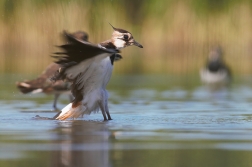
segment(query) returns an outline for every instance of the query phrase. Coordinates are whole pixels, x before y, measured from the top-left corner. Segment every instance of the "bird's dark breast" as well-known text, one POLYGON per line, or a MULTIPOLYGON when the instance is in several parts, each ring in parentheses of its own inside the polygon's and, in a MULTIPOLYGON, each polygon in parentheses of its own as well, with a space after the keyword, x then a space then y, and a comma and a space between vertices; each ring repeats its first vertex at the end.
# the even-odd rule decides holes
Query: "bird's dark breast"
POLYGON ((116 54, 112 54, 114 55, 110 56, 110 60, 112 65, 114 64, 114 59, 115 61, 116 54))
POLYGON ((214 72, 216 72, 221 69, 225 67, 224 66, 222 63, 218 62, 210 62, 207 67, 209 70, 209 71, 214 72))
POLYGON ((122 56, 119 54, 112 54, 114 55, 110 56, 111 63, 113 66, 114 61, 118 61, 122 59, 122 56))

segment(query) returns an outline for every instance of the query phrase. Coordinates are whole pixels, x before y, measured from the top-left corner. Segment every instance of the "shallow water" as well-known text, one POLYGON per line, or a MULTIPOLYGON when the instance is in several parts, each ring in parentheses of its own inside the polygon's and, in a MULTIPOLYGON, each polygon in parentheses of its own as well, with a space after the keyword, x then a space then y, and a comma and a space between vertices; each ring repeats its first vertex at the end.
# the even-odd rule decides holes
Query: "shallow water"
MULTIPOLYGON (((0 166, 6 167, 53 166, 66 166, 119 167, 135 167, 144 166, 149 167, 158 166, 163 167, 172 166, 208 166, 221 167, 226 166, 233 167, 252 166, 252 96, 251 77, 237 77, 231 87, 214 92, 201 85, 197 76, 167 76, 163 75, 155 76, 113 76, 108 88, 110 93, 109 106, 113 121, 103 122, 102 113, 93 114, 77 120, 58 121, 52 120, 37 120, 34 116, 53 117, 56 112, 51 110, 53 97, 42 94, 30 95, 23 95, 18 92, 14 85, 16 81, 24 79, 23 75, 11 74, 1 75, 0 112, 0 166)), ((62 95, 58 108, 63 108, 68 102, 68 96, 62 95)), ((34 76, 25 76, 29 79, 34 76)))

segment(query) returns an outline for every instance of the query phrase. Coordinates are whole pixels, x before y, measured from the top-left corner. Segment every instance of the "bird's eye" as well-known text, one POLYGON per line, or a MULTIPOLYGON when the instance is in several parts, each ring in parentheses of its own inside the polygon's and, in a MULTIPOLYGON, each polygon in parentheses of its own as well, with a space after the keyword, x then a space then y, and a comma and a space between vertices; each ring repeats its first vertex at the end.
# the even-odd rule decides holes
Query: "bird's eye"
POLYGON ((126 40, 128 40, 128 35, 125 35, 122 37, 126 40))

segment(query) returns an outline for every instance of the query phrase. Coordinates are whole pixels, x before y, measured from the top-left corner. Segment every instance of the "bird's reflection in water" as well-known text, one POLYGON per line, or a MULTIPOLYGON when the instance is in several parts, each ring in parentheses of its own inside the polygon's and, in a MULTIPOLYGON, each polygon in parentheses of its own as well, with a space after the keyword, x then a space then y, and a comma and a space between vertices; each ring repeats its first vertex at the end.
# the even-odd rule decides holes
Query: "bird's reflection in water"
POLYGON ((85 166, 94 167, 110 167, 109 154, 109 144, 110 132, 108 131, 106 123, 102 122, 93 122, 83 121, 59 122, 59 126, 57 128, 57 137, 60 144, 59 150, 54 153, 52 159, 53 157, 52 163, 53 161, 52 167, 81 167, 85 166))

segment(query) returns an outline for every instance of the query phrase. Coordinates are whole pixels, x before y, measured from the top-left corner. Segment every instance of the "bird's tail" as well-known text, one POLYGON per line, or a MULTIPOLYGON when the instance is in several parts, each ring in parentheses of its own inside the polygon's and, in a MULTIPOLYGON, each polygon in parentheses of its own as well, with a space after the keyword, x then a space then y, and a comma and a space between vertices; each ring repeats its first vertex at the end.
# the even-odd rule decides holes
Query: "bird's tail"
POLYGON ((83 111, 85 110, 85 106, 84 106, 80 103, 77 105, 73 105, 73 103, 71 103, 69 104, 65 107, 62 110, 60 114, 56 119, 59 120, 64 120, 68 118, 77 118, 83 114, 82 110, 83 111))
POLYGON ((19 90, 23 93, 25 94, 30 93, 37 93, 42 92, 42 89, 37 87, 37 86, 32 85, 31 82, 27 81, 28 82, 17 82, 16 85, 19 90))

